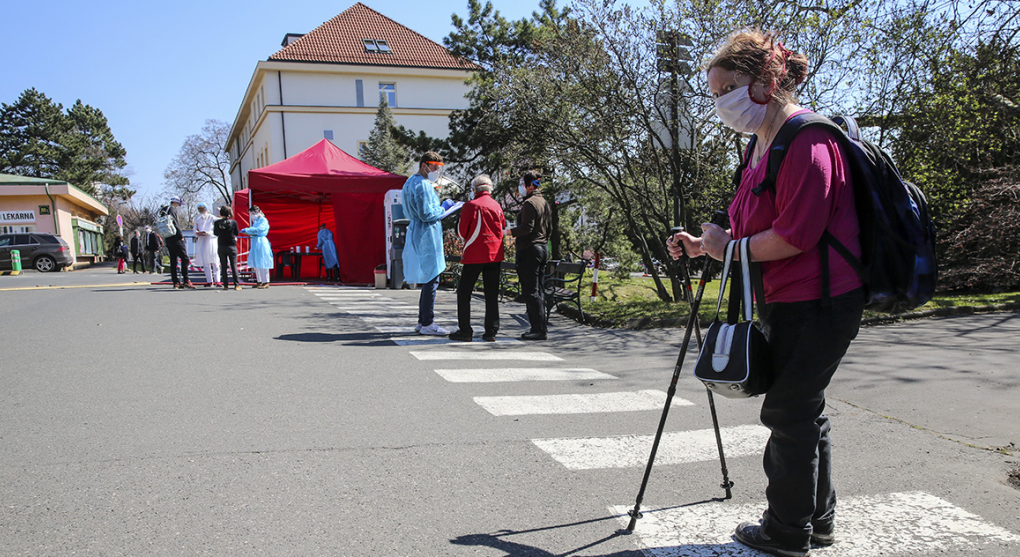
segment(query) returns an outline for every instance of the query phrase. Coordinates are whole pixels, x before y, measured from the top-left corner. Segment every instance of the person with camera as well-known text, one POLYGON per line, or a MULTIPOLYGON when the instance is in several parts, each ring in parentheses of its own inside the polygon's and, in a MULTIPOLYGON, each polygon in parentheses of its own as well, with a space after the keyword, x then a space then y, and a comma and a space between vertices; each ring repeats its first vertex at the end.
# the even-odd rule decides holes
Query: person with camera
POLYGON ((195 289, 188 276, 190 261, 180 225, 179 210, 182 204, 182 199, 176 195, 170 198, 170 206, 166 211, 172 220, 176 232, 165 239, 165 244, 169 253, 170 260, 171 276, 174 289, 195 289), (180 266, 181 277, 178 281, 178 262, 180 266))
POLYGON ((826 546, 835 542, 835 494, 831 477, 830 419, 825 415, 825 390, 858 330, 864 305, 863 283, 851 266, 822 239, 827 231, 859 258, 861 251, 850 165, 837 137, 826 129, 808 128, 795 135, 773 187, 757 188, 766 178, 770 145, 788 118, 806 111, 795 103, 797 86, 808 76, 808 59, 786 48, 773 34, 754 30, 742 30, 731 34, 707 65, 708 84, 722 123, 739 133, 755 134, 754 146, 740 170, 739 185, 728 210, 732 228, 728 231, 715 224, 703 224, 700 238, 680 231, 666 242, 672 257, 707 255, 720 261, 730 239, 750 238, 750 258, 761 266, 764 300, 758 300, 764 333, 772 353, 774 383, 763 399, 760 420, 771 432, 762 461, 768 481, 766 492, 767 507, 760 521, 739 524, 733 536, 744 545, 778 556, 807 557, 812 544, 826 546))

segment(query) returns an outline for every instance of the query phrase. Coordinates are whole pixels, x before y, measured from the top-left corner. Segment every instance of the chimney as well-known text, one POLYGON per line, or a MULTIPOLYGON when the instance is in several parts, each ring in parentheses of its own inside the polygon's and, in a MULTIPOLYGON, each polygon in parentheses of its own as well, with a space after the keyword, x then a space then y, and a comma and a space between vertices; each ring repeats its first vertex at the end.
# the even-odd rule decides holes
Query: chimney
POLYGON ((286 47, 299 39, 304 36, 304 34, 292 33, 287 33, 284 38, 281 44, 282 47, 286 47))

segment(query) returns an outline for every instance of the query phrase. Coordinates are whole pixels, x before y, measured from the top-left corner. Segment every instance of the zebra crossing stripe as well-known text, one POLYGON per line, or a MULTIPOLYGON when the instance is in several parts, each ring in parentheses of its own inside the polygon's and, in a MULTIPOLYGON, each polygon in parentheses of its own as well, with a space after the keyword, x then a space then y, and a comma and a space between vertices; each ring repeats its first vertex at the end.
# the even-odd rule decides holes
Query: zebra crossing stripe
POLYGON ((448 381, 458 383, 507 382, 534 381, 557 381, 603 379, 616 379, 616 377, 588 368, 483 368, 479 369, 439 369, 435 372, 448 381))
MULTIPOLYGON (((664 406, 667 394, 663 391, 651 390, 643 390, 635 392, 622 392, 536 396, 505 396, 475 397, 474 401, 495 416, 547 415, 552 414, 572 414, 658 410, 664 406)), ((674 397, 671 403, 672 407, 693 406, 693 402, 674 397)))
POLYGON ((382 310, 366 311, 347 310, 346 313, 359 316, 370 317, 384 317, 391 316, 395 313, 402 314, 418 314, 418 308, 413 308, 411 309, 395 309, 383 311, 382 310))
MULTIPOLYGON (((841 496, 837 505, 836 542, 833 546, 811 549, 811 555, 818 557, 873 557, 878 555, 923 556, 938 554, 969 554, 986 546, 1013 548, 1012 554, 1020 554, 1020 537, 938 497, 924 492, 905 492, 868 496, 841 496)), ((636 524, 637 545, 649 557, 711 556, 716 557, 758 557, 762 554, 733 540, 731 534, 738 523, 759 517, 766 503, 752 504, 709 503, 686 507, 671 506, 661 510, 642 510, 643 518, 636 524)), ((629 523, 628 506, 616 506, 609 509, 625 525, 629 523)))
MULTIPOLYGON (((417 335, 412 337, 390 338, 394 343, 400 346, 444 345, 451 344, 459 345, 460 344, 468 344, 450 340, 448 337, 440 336, 431 336, 417 335)), ((485 343, 488 345, 494 344, 501 345, 520 345, 525 343, 516 339, 502 338, 497 338, 495 343, 485 343)))
POLYGON ((355 311, 362 310, 374 310, 378 311, 393 310, 402 310, 413 309, 417 311, 415 306, 395 304, 390 305, 373 303, 354 304, 350 301, 329 301, 331 305, 337 306, 336 309, 355 311))
MULTIPOLYGON (((601 438, 567 438, 533 439, 533 443, 567 468, 573 470, 585 470, 636 467, 646 466, 654 436, 618 436, 601 438)), ((657 465, 680 464, 714 460, 718 458, 718 449, 713 429, 664 433, 655 460, 657 465)), ((770 434, 768 429, 759 425, 744 425, 721 429, 726 458, 761 454, 770 434)))
POLYGON ((375 329, 383 333, 387 333, 394 334, 392 333, 403 334, 414 334, 418 333, 414 329, 414 327, 405 323, 406 324, 401 325, 389 326, 375 326, 375 329))
POLYGON ((483 352, 444 351, 412 351, 411 355, 422 361, 447 360, 507 360, 530 361, 562 361, 562 358, 548 353, 540 352, 499 351, 483 352))

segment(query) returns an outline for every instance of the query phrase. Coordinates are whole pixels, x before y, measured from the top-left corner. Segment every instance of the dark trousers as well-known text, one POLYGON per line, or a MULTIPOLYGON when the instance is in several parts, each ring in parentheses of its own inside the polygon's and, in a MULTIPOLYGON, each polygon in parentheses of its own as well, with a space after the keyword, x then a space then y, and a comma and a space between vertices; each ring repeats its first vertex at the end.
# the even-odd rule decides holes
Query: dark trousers
POLYGON ((546 333, 547 329, 543 282, 547 258, 547 249, 543 243, 529 246, 517 248, 516 264, 521 290, 521 295, 526 307, 532 333, 546 333))
POLYGON ((240 284, 239 283, 237 268, 237 257, 236 253, 232 253, 221 247, 218 253, 221 271, 221 281, 225 287, 228 283, 228 276, 227 263, 229 262, 232 272, 235 286, 240 284))
POLYGON ((183 241, 177 242, 171 241, 167 241, 166 245, 169 252, 172 282, 178 285, 178 260, 180 261, 182 278, 181 282, 185 283, 189 282, 188 275, 188 268, 190 264, 190 259, 187 253, 185 245, 183 241))
POLYGON ((471 312, 471 300, 474 286, 480 274, 482 276, 485 305, 484 328, 485 333, 494 335, 499 330, 499 309, 498 305, 499 283, 501 268, 501 262, 473 264, 463 264, 457 290, 458 316, 459 331, 469 333, 473 333, 470 316, 471 312))
POLYGON ((442 275, 438 275, 426 283, 420 285, 421 290, 419 302, 419 306, 418 323, 425 327, 432 324, 434 320, 434 305, 440 277, 442 275))
POLYGON ((764 453, 764 469, 768 479, 767 496, 768 508, 765 514, 765 533, 789 546, 807 548, 813 525, 829 525, 834 517, 836 498, 831 478, 830 421, 824 414, 825 402, 824 391, 859 329, 863 307, 863 294, 860 289, 831 299, 831 307, 826 307, 819 301, 768 304, 765 309, 764 330, 773 354, 775 382, 765 397, 761 411, 761 422, 772 431, 764 453))
POLYGON ((140 264, 142 268, 142 272, 146 272, 146 266, 142 258, 142 253, 136 253, 132 255, 132 268, 133 272, 137 272, 138 267, 140 264))

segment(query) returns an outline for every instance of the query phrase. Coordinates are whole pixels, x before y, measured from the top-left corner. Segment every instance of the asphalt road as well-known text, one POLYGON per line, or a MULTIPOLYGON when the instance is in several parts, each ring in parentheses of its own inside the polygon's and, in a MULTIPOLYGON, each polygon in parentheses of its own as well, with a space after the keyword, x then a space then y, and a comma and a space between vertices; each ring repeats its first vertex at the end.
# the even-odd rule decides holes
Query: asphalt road
MULTIPOLYGON (((225 292, 211 289, 188 291, 130 283, 150 278, 102 269, 0 278, 0 334, 4 346, 0 378, 0 556, 120 555, 495 556, 759 555, 728 538, 737 521, 755 519, 765 507, 757 401, 717 400, 734 498, 722 502, 720 470, 704 391, 685 370, 634 534, 624 534, 625 510, 633 506, 663 402, 653 393, 667 388, 680 338, 679 330, 625 331, 594 329, 553 316, 551 340, 533 344, 511 342, 524 329, 521 305, 503 304, 501 342, 430 346, 411 333, 417 292, 289 287, 225 292)), ((1020 314, 994 314, 914 322, 863 329, 828 393, 839 503, 837 545, 811 551, 817 556, 958 555, 1016 556, 1020 551, 1020 492, 1008 484, 1007 474, 1020 465, 1020 378, 1015 339, 1020 338, 1020 314)), ((440 323, 453 328, 456 308, 451 292, 441 292, 437 306, 440 323)))

